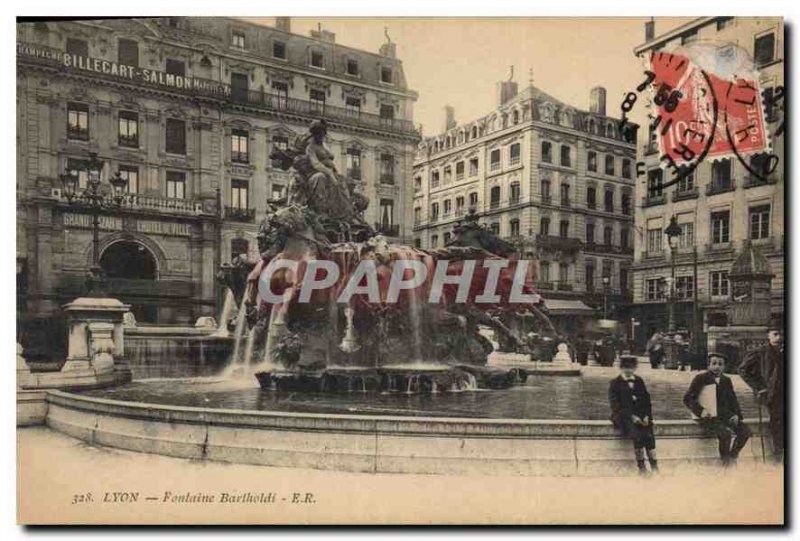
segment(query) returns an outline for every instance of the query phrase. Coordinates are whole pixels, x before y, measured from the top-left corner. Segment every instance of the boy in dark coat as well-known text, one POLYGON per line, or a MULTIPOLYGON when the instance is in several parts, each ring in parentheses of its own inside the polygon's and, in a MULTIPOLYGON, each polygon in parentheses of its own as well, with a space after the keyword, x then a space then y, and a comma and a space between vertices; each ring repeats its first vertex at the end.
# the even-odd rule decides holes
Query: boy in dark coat
POLYGON ((741 409, 730 378, 723 373, 727 360, 725 356, 719 353, 710 353, 708 357, 708 370, 702 372, 694 377, 684 397, 684 403, 698 419, 698 421, 707 431, 718 439, 720 457, 724 465, 734 465, 739 453, 751 436, 750 430, 742 421, 741 409), (702 406, 699 400, 701 391, 708 385, 715 385, 716 409, 715 414, 702 406))
POLYGON ((615 427, 621 431, 623 436, 632 440, 637 464, 640 474, 647 474, 644 456, 646 450, 652 472, 657 472, 658 468, 653 427, 651 400, 643 379, 635 375, 637 361, 635 357, 626 356, 621 358, 620 364, 621 374, 610 382, 608 394, 611 413, 611 419, 615 427))

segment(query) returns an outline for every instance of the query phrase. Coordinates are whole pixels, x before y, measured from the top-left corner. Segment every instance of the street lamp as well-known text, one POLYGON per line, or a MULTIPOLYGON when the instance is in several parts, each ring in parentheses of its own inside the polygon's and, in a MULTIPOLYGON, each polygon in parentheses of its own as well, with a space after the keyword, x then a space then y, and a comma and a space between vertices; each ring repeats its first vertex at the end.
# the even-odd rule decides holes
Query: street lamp
POLYGON ((126 179, 122 178, 119 171, 108 180, 112 187, 110 198, 101 191, 104 162, 97 157, 97 153, 90 151, 88 159, 81 168, 87 172, 87 184, 84 190, 79 185, 79 179, 73 171, 68 169, 60 177, 66 199, 69 205, 90 212, 92 216, 92 262, 87 279, 87 294, 91 292, 98 284, 102 276, 102 270, 99 264, 99 219, 102 211, 116 209, 120 207, 125 196, 126 179))
POLYGON ((678 224, 675 215, 673 215, 668 226, 664 231, 667 237, 670 250, 671 278, 668 284, 668 332, 673 335, 676 329, 675 314, 675 308, 674 304, 675 298, 675 253, 682 230, 678 224))
POLYGON ((610 282, 610 276, 606 274, 602 276, 602 281, 604 292, 604 320, 608 320, 608 290, 610 282))

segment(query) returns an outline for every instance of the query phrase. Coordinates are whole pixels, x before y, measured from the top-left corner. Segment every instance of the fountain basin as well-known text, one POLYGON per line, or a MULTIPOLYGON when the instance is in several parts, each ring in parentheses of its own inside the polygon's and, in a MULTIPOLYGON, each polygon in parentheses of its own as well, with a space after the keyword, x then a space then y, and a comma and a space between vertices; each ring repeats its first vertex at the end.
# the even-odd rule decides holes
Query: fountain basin
MULTIPOLYGON (((45 397, 47 409, 45 421, 50 428, 94 444, 170 456, 272 466, 369 472, 514 475, 635 475, 630 441, 620 439, 608 420, 576 420, 492 419, 325 414, 223 409, 128 402, 59 391, 48 391, 45 397)), ((665 472, 718 464, 716 439, 707 437, 692 420, 667 420, 655 424, 661 470, 665 472)), ((739 461, 760 460, 758 423, 751 419, 747 421, 755 433, 739 461)))

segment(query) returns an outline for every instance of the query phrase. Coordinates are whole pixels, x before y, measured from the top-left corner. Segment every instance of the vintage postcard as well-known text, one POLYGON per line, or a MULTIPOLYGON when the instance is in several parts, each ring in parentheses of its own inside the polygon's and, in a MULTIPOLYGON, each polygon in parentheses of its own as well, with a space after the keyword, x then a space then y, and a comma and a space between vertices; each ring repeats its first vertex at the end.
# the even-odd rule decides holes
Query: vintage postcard
POLYGON ((19 524, 709 525, 784 525, 786 253, 785 208, 785 37, 782 17, 453 18, 229 17, 172 16, 131 18, 18 18, 16 28, 17 495, 19 524))

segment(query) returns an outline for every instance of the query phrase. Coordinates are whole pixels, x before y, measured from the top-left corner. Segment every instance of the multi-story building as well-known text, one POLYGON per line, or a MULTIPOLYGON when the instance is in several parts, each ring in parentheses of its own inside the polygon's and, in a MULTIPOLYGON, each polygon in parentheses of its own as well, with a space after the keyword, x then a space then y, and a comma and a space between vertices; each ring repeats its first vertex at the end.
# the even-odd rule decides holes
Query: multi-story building
MULTIPOLYGON (((774 277, 772 281, 772 310, 774 318, 782 317, 784 302, 784 141, 779 127, 783 120, 782 104, 773 98, 781 95, 784 78, 783 48, 784 36, 782 18, 704 17, 656 36, 653 21, 646 24, 646 41, 633 51, 640 56, 649 55, 651 51, 671 51, 676 47, 697 41, 716 45, 722 55, 730 46, 739 46, 752 58, 758 73, 765 105, 765 116, 771 139, 771 152, 779 159, 774 171, 754 177, 738 159, 707 160, 697 165, 693 173, 672 187, 662 188, 658 185, 670 175, 660 157, 655 131, 650 130, 642 149, 646 180, 638 184, 635 222, 638 230, 633 271, 634 304, 631 315, 641 322, 636 337, 640 347, 655 330, 667 330, 667 304, 670 290, 674 292, 676 324, 679 330, 703 332, 711 325, 726 325, 725 307, 732 296, 727 274, 735 258, 746 242, 751 242, 769 261, 774 277), (674 254, 675 272, 674 288, 670 288, 672 267, 671 254, 664 231, 674 215, 682 231, 674 254)), ((751 170, 757 171, 765 166, 765 154, 746 157, 751 170)))
POLYGON ((361 181, 361 188, 371 201, 364 218, 390 237, 410 235, 412 159, 420 137, 411 120, 416 93, 409 89, 393 43, 387 41, 376 55, 337 43, 333 33, 320 29, 307 36, 290 33, 290 19, 280 17, 275 28, 231 18, 168 18, 20 23, 17 28, 17 105, 18 149, 17 176, 18 280, 22 310, 40 317, 56 312, 62 303, 83 293, 84 279, 92 259, 91 220, 87 212, 67 203, 60 177, 70 170, 81 188, 86 187, 86 172, 81 169, 91 151, 103 161, 103 183, 118 172, 127 180, 127 196, 120 208, 105 210, 100 220, 100 262, 113 295, 130 304, 139 320, 184 323, 202 315, 213 315, 219 291, 214 278, 220 263, 241 252, 257 257, 256 235, 270 199, 280 197, 289 178, 268 157, 274 148, 287 146, 317 118, 325 118, 329 124, 328 142, 341 172, 361 181))
MULTIPOLYGON (((477 120, 457 125, 452 107, 445 107, 445 131, 420 142, 414 165, 414 236, 417 247, 438 248, 450 241, 453 227, 471 207, 477 210, 483 222, 501 237, 517 243, 521 257, 538 260, 537 285, 554 316, 594 315, 592 308, 602 306, 604 292, 610 295, 611 305, 619 308, 628 301, 629 269, 633 254, 633 208, 636 125, 630 125, 630 132, 619 132, 619 121, 605 114, 605 89, 597 87, 591 90, 589 111, 580 110, 556 99, 530 84, 519 93, 516 81, 499 82, 497 109, 477 120)), ((564 318, 563 331, 578 331, 577 318, 564 318)))

